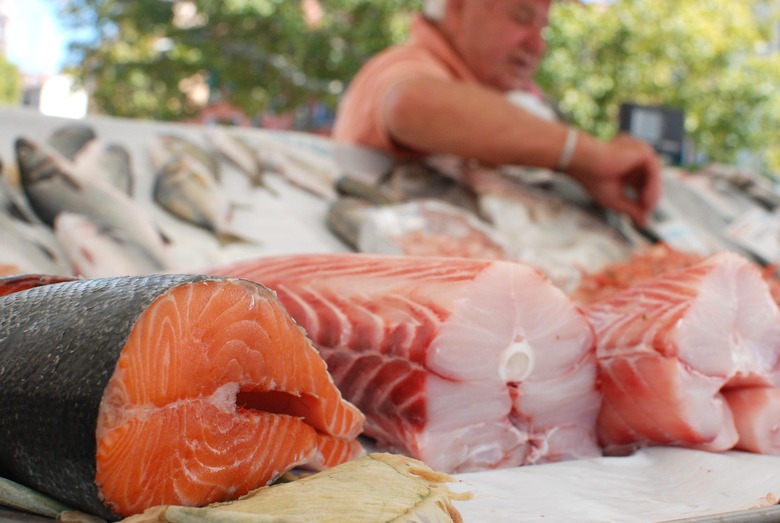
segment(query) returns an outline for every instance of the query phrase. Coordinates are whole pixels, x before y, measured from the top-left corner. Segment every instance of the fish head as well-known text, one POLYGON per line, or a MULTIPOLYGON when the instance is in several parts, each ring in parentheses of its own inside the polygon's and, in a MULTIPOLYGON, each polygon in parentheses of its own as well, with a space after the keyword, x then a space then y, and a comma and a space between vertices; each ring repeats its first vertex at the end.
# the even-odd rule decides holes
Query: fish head
POLYGON ((15 140, 14 147, 17 161, 19 165, 20 171, 29 172, 34 165, 37 158, 36 151, 36 144, 30 140, 23 137, 20 137, 15 140))
POLYGON ((23 187, 28 188, 37 183, 55 177, 65 178, 68 183, 77 187, 79 185, 75 179, 70 173, 71 169, 70 162, 53 149, 29 139, 20 136, 15 142, 15 152, 18 166, 19 174, 23 187))
POLYGON ((14 146, 20 177, 23 184, 28 185, 52 176, 52 168, 55 162, 53 160, 43 147, 32 140, 22 137, 16 139, 14 146))

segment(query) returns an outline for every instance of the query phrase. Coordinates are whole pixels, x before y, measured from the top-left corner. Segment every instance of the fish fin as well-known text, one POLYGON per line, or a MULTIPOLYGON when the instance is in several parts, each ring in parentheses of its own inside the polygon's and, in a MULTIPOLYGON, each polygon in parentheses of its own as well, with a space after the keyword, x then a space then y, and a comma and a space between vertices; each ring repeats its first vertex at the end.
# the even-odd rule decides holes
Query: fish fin
POLYGON ((238 243, 249 244, 258 246, 261 245, 261 242, 255 239, 246 237, 239 234, 226 231, 222 231, 218 233, 217 232, 216 237, 221 247, 224 247, 231 244, 238 243))
POLYGON ((157 231, 164 245, 168 246, 172 244, 173 240, 162 230, 158 226, 157 231))
POLYGON ((254 209, 254 206, 248 203, 240 202, 231 202, 229 206, 229 217, 232 221, 233 211, 237 210, 244 211, 250 211, 254 209))

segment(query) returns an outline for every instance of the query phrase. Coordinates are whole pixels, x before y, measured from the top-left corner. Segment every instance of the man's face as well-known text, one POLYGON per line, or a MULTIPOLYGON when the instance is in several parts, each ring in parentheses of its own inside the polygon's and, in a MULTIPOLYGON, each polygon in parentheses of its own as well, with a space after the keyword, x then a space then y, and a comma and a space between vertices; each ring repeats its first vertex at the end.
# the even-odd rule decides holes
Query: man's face
POLYGON ((462 0, 454 15, 451 38, 454 46, 481 82, 502 91, 526 88, 531 81, 546 49, 542 33, 548 23, 548 16, 551 0, 462 0))

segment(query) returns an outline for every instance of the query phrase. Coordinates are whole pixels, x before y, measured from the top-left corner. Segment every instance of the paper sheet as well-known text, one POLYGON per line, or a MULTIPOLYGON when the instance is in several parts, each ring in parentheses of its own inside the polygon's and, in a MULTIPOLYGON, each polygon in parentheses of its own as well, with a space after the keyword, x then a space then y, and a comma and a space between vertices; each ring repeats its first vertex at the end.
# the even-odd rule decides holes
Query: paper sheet
POLYGON ((452 486, 452 490, 473 492, 473 500, 454 502, 466 522, 513 523, 531 521, 558 522, 655 522, 738 511, 773 505, 780 501, 780 458, 739 452, 714 453, 669 447, 644 448, 630 456, 601 458, 455 475, 460 482, 452 486))

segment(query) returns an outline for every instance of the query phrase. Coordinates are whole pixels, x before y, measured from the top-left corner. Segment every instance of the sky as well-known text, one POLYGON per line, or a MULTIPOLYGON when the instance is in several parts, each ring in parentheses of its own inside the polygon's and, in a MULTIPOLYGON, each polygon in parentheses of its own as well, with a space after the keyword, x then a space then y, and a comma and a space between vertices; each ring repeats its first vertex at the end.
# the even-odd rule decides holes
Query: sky
POLYGON ((8 59, 18 67, 22 73, 33 75, 48 75, 58 73, 63 65, 66 54, 66 33, 57 21, 54 11, 54 2, 50 0, 0 0, 0 2, 9 18, 6 55, 8 59))

